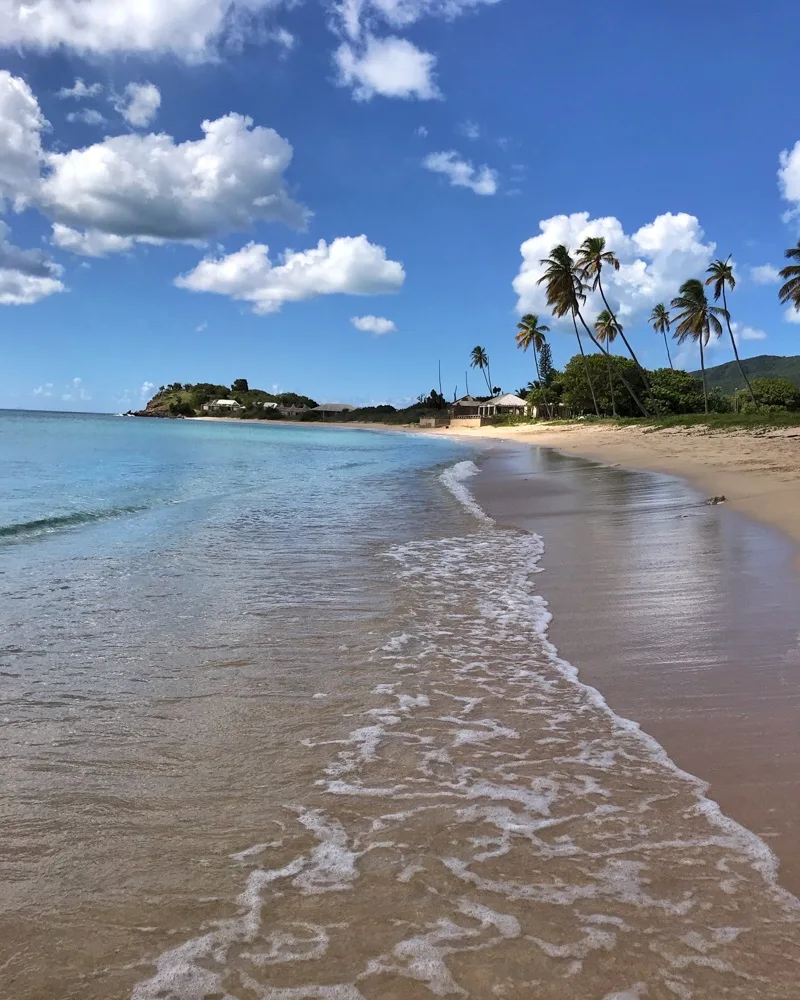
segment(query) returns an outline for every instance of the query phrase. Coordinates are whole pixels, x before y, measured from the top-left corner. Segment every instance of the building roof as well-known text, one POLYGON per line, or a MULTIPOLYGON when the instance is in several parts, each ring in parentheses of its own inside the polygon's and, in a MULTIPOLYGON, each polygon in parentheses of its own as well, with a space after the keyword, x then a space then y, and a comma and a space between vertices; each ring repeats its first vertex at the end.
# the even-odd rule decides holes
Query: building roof
POLYGON ((492 398, 481 405, 492 406, 526 406, 527 404, 525 400, 514 394, 504 394, 493 398, 492 398))
POLYGON ((220 399, 212 402, 210 405, 217 406, 238 406, 242 405, 235 400, 225 399, 220 399))
POLYGON ((354 406, 350 404, 334 403, 324 403, 314 408, 315 412, 348 412, 354 410, 354 406))

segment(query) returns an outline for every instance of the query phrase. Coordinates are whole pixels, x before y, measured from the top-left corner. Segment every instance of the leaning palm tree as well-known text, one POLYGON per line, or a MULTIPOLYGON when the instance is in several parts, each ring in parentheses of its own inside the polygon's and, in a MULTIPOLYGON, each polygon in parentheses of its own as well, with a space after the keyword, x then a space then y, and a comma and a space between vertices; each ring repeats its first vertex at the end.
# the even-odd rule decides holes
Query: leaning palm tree
POLYGON ((480 369, 483 374, 486 381, 490 397, 492 394, 491 377, 489 371, 489 360, 488 355, 484 348, 480 346, 476 346, 471 353, 470 367, 480 369))
POLYGON ((582 277, 589 285, 593 291, 599 291, 606 310, 612 318, 627 350, 638 369, 646 385, 648 385, 647 373, 640 363, 634 351, 608 302, 604 292, 601 276, 603 267, 607 265, 617 272, 620 268, 620 262, 613 252, 606 249, 606 239, 600 235, 586 238, 577 252, 576 259, 576 266, 582 277))
MULTIPOLYGON (((549 331, 549 327, 539 323, 539 315, 531 314, 525 314, 517 325, 518 333, 514 336, 517 347, 524 351, 532 348, 539 387, 544 390, 539 367, 538 354, 546 342, 545 334, 549 331)), ((545 400, 545 405, 551 418, 552 414, 545 400)))
POLYGON ((706 285, 713 285, 714 298, 717 302, 722 296, 725 319, 735 357, 741 376, 745 383, 754 406, 758 406, 753 391, 740 359, 736 342, 732 331, 726 296, 726 286, 730 286, 731 292, 735 288, 736 282, 730 255, 725 261, 719 260, 714 261, 707 269, 706 285))
MULTIPOLYGON (((546 269, 542 277, 538 280, 538 284, 546 284, 547 302, 556 317, 561 318, 570 312, 584 363, 585 371, 591 390, 596 413, 599 417, 599 409, 577 326, 578 319, 587 335, 600 352, 608 356, 609 352, 598 341, 588 326, 580 310, 586 298, 586 287, 582 274, 576 267, 568 248, 562 244, 552 249, 549 257, 540 262, 546 269)), ((648 412, 621 370, 620 378, 644 416, 648 416, 648 412)))
POLYGON ((674 371, 674 366, 672 360, 667 337, 672 322, 668 311, 663 303, 659 303, 654 308, 650 317, 650 322, 656 333, 663 335, 670 368, 674 371))
MULTIPOLYGON (((594 324, 594 328, 598 341, 610 347, 621 330, 612 314, 609 310, 603 310, 597 317, 594 324)), ((611 354, 606 355, 609 388, 612 406, 612 413, 615 419, 618 416, 612 374, 611 354)))
POLYGON ((574 262, 566 246, 558 245, 551 250, 550 256, 539 262, 547 269, 537 283, 546 285, 547 303, 556 318, 562 318, 569 313, 571 315, 580 353, 583 360, 584 371, 592 398, 596 416, 600 416, 594 386, 576 320, 581 300, 585 302, 585 295, 580 281, 575 272, 574 262))
POLYGON ((699 344, 702 376, 705 414, 709 414, 704 349, 710 339, 712 331, 717 337, 722 334, 722 326, 718 317, 726 312, 723 308, 710 305, 702 282, 697 279, 689 279, 681 285, 678 296, 673 299, 671 305, 679 313, 674 319, 676 326, 673 336, 680 345, 688 338, 699 344))

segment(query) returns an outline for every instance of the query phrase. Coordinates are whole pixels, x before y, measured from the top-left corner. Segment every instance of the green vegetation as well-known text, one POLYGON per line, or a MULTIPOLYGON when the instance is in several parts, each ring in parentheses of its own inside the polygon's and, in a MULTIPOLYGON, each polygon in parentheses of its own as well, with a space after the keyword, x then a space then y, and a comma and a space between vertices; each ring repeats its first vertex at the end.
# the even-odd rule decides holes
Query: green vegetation
MULTIPOLYGON (((778 377, 787 379, 800 388, 800 356, 783 356, 762 355, 757 357, 742 359, 742 366, 749 379, 778 377)), ((705 370, 709 388, 718 388, 724 395, 731 395, 745 387, 735 361, 731 361, 705 370)))
POLYGON ((150 416, 190 417, 200 415, 204 404, 220 399, 236 400, 244 409, 237 416, 246 419, 280 419, 282 415, 273 409, 265 409, 262 403, 273 402, 282 407, 304 407, 310 409, 317 405, 316 401, 306 396, 293 393, 270 393, 263 390, 249 388, 248 379, 237 379, 229 386, 211 383, 174 383, 161 387, 141 413, 150 416))

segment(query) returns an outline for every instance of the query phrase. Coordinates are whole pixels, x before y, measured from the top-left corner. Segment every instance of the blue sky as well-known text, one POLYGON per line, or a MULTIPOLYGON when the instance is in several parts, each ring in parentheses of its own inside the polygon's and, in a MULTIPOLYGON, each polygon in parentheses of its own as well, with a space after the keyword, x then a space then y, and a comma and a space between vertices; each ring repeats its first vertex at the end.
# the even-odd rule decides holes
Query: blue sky
MULTIPOLYGON (((433 387, 441 358, 446 394, 462 390, 469 351, 477 342, 487 347, 494 382, 512 391, 531 377, 532 360, 513 348, 519 310, 544 311, 536 266, 552 244, 603 231, 624 264, 611 295, 645 364, 663 364, 663 346, 645 323, 651 307, 717 256, 734 255, 739 284, 730 303, 743 354, 797 354, 800 328, 777 302, 774 272, 798 237, 798 219, 786 217, 800 205, 800 124, 794 71, 800 8, 787 0, 756 6, 735 0, 724 7, 693 2, 557 5, 528 0, 245 0, 165 0, 154 14, 136 0, 25 0, 0 0, 0 193, 5 199, 0 257, 4 360, 0 373, 0 406, 113 411, 140 403, 142 386, 246 377, 254 385, 361 403, 406 400, 433 387)), ((558 364, 575 352, 570 331, 553 328, 552 343, 558 364)), ((712 346, 709 364, 731 359, 730 347, 712 346)))

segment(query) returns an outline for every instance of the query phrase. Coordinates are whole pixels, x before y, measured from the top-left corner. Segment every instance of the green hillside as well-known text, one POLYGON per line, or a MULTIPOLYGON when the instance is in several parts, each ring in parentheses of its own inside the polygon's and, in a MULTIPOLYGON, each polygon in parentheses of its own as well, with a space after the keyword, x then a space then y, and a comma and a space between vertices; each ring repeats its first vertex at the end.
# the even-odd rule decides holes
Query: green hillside
MULTIPOLYGON (((748 378, 767 377, 785 377, 800 388, 800 356, 780 356, 762 355, 756 357, 743 359, 742 364, 748 378)), ((718 388, 726 395, 731 395, 735 390, 745 388, 735 360, 727 363, 705 369, 709 389, 718 388)), ((701 378, 701 372, 696 370, 695 375, 701 378)))

